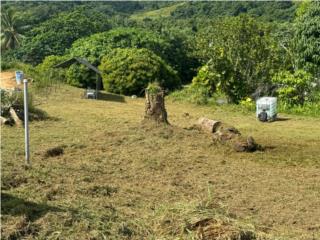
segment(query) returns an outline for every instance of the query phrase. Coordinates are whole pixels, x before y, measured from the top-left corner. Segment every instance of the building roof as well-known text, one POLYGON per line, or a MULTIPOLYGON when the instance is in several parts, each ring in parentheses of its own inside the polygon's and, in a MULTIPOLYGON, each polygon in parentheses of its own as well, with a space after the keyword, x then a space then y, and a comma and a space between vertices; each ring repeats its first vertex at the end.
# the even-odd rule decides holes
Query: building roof
POLYGON ((101 75, 101 73, 96 67, 91 64, 86 60, 81 58, 76 57, 72 57, 74 58, 71 58, 63 62, 53 66, 55 68, 63 68, 68 67, 74 63, 77 62, 82 64, 86 66, 90 69, 97 73, 97 74, 101 75))

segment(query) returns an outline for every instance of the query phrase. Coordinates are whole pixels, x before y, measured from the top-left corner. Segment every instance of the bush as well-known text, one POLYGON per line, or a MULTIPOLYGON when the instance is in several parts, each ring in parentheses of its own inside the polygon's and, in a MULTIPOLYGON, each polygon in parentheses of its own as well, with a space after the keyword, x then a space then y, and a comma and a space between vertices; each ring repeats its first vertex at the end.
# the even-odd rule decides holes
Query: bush
POLYGON ((298 70, 293 73, 286 71, 282 71, 277 74, 272 78, 272 82, 278 85, 277 93, 281 101, 286 104, 291 106, 294 105, 303 105, 307 101, 310 94, 312 90, 312 74, 308 73, 303 70, 298 70))
POLYGON ((92 71, 92 70, 85 66, 80 64, 74 64, 69 67, 69 68, 66 73, 67 83, 73 86, 85 88, 89 87, 91 88, 95 88, 96 82, 96 73, 92 71))
POLYGON ((166 89, 173 89, 180 86, 180 80, 174 70, 163 61, 160 57, 156 55, 148 49, 115 49, 102 59, 101 65, 98 67, 102 72, 104 86, 106 90, 115 93, 126 94, 124 95, 136 94, 140 95, 150 82, 158 82, 160 86, 166 89))
POLYGON ((254 100, 251 99, 253 98, 248 97, 240 101, 240 106, 241 106, 250 111, 254 111, 256 107, 256 104, 254 100))
POLYGON ((192 81, 193 85, 201 86, 202 87, 206 89, 207 89, 209 95, 212 95, 216 90, 216 84, 217 84, 216 80, 216 76, 214 72, 210 71, 209 67, 206 65, 204 65, 199 71, 196 77, 194 77, 192 81))
POLYGON ((207 88, 200 85, 196 85, 192 84, 187 86, 186 86, 181 90, 176 91, 171 94, 170 97, 173 101, 187 102, 199 105, 204 105, 209 103, 211 99, 210 98, 210 94, 207 88))
POLYGON ((37 71, 42 72, 48 72, 53 69, 54 66, 67 60, 71 57, 67 56, 62 56, 50 55, 45 58, 42 63, 36 66, 37 71))
MULTIPOLYGON (((70 55, 76 57, 81 57, 87 59, 92 64, 96 66, 100 65, 102 57, 109 54, 114 48, 145 48, 152 51, 162 58, 166 57, 169 52, 169 43, 164 39, 153 32, 137 28, 118 28, 110 31, 94 34, 88 37, 82 38, 74 42, 69 52, 70 55)), ((74 65, 68 74, 68 81, 71 85, 86 87, 92 85, 90 81, 96 77, 93 71, 74 65), (84 75, 77 74, 77 71, 81 72, 84 75)))

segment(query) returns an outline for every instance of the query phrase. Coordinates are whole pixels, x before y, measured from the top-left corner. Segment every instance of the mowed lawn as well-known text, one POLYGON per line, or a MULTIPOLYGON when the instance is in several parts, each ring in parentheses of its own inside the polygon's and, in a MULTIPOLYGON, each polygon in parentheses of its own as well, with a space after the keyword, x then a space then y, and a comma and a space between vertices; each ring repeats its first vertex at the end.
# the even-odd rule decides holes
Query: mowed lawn
POLYGON ((194 217, 203 218, 213 213, 253 227, 257 231, 287 239, 320 239, 320 119, 278 114, 283 120, 271 123, 261 123, 256 120, 254 113, 244 113, 232 107, 203 107, 167 101, 168 116, 171 126, 165 127, 142 122, 144 113, 144 100, 105 95, 105 100, 87 100, 81 98, 82 90, 63 85, 47 99, 43 99, 39 108, 47 112, 50 118, 43 121, 33 121, 30 125, 31 153, 32 169, 24 169, 24 128, 6 127, 1 128, 2 220, 2 239, 191 239, 194 233, 188 231, 187 220, 194 217), (225 122, 237 127, 243 135, 252 135, 266 150, 253 153, 235 153, 226 146, 214 144, 210 136, 191 128, 198 118, 204 116, 225 122), (45 155, 47 149, 59 147, 64 151, 60 156, 49 157, 45 155))

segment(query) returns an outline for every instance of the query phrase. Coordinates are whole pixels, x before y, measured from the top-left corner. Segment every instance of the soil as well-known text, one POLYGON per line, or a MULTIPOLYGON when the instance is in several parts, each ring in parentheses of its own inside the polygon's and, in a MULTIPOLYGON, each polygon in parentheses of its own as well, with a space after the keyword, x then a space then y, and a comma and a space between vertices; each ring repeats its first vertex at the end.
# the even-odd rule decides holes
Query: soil
POLYGON ((20 85, 19 86, 16 82, 15 76, 15 72, 11 71, 0 72, 0 88, 3 89, 10 89, 21 88, 22 84, 20 85))

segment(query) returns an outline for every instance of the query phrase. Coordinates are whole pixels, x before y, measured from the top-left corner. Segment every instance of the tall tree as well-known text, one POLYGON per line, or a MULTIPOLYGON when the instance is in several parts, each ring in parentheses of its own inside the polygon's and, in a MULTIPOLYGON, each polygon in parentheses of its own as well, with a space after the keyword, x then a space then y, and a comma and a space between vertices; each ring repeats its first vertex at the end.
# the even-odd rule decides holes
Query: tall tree
POLYGON ((277 70, 280 60, 278 56, 278 48, 276 43, 270 35, 270 28, 262 23, 257 21, 250 17, 244 16, 228 18, 215 22, 204 31, 199 33, 197 38, 198 52, 199 56, 208 66, 213 78, 212 83, 216 85, 209 88, 219 90, 227 95, 232 102, 237 102, 243 98, 255 92, 258 87, 263 87, 269 83, 271 77, 277 70))
POLYGON ((26 26, 24 26, 22 22, 18 20, 18 15, 11 9, 5 9, 1 14, 1 30, 2 28, 1 35, 1 49, 4 51, 9 49, 13 49, 20 46, 23 35, 21 34, 26 26))
POLYGON ((302 68, 316 75, 316 76, 320 76, 320 2, 313 1, 309 3, 306 9, 299 14, 296 20, 295 25, 295 37, 294 39, 295 43, 296 57, 299 68, 302 68))

